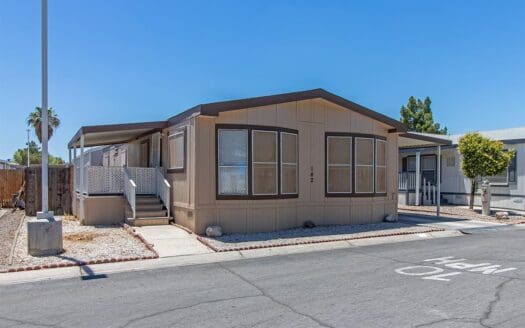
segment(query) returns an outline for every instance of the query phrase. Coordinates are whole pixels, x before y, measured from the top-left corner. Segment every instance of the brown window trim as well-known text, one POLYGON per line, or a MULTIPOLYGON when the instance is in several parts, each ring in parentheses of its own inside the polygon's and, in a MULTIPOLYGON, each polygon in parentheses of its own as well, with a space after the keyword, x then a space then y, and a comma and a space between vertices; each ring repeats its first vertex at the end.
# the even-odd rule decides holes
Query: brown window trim
POLYGON ((172 166, 170 162, 171 158, 170 153, 171 152, 169 140, 170 140, 170 135, 173 135, 182 132, 183 134, 183 167, 181 168, 170 168, 167 169, 167 173, 185 173, 186 169, 187 155, 187 127, 185 126, 174 130, 172 134, 168 133, 167 140, 168 159, 167 157, 168 165, 168 167, 172 166))
MULTIPOLYGON (((355 133, 337 132, 325 132, 325 142, 324 146, 325 150, 325 174, 325 197, 335 197, 333 198, 342 197, 383 197, 387 196, 387 192, 375 192, 376 184, 375 186, 376 162, 376 139, 387 141, 387 137, 370 134, 355 133), (334 137, 352 137, 352 158, 351 173, 352 177, 351 192, 349 193, 332 193, 328 192, 328 168, 327 164, 328 158, 327 147, 328 137, 334 137), (355 138, 357 137, 366 138, 370 138, 374 140, 373 144, 374 162, 373 171, 372 175, 374 180, 373 186, 374 192, 362 193, 355 193, 355 138)), ((388 171, 388 165, 387 168, 388 171)), ((388 191, 388 185, 387 188, 388 191)))
MULTIPOLYGON (((280 127, 257 125, 229 124, 215 124, 215 178, 216 200, 252 200, 275 199, 281 199, 298 198, 299 194, 299 189, 296 194, 281 194, 281 160, 280 156, 281 150, 281 132, 284 132, 299 135, 298 130, 280 127), (218 133, 219 129, 243 129, 248 131, 248 173, 247 177, 248 181, 248 195, 219 195, 219 189, 218 154, 218 133), (253 195, 252 180, 252 130, 269 131, 277 131, 277 137, 277 195, 253 195)), ((299 172, 299 163, 297 163, 297 175, 299 172)), ((299 141, 297 138, 297 148, 299 145, 299 141)), ((299 186, 299 181, 296 182, 299 186)))

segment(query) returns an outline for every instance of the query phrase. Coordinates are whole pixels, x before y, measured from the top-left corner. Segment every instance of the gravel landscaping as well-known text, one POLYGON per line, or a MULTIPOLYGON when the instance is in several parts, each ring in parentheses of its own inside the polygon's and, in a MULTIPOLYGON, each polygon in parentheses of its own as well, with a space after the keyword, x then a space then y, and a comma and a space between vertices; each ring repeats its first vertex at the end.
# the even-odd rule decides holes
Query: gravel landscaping
POLYGON ((129 260, 143 258, 147 257, 152 258, 157 256, 154 252, 148 249, 144 243, 120 226, 81 226, 77 220, 71 217, 62 217, 63 231, 63 243, 64 251, 61 255, 35 257, 27 254, 27 218, 24 218, 17 237, 13 255, 11 262, 3 271, 31 267, 34 269, 45 267, 52 267, 74 265, 86 263, 99 262, 107 262, 111 260, 129 260))
MULTIPOLYGON (((525 223, 525 216, 513 212, 509 210, 509 220, 497 220, 494 216, 496 211, 492 211, 492 216, 483 216, 480 209, 469 210, 467 206, 451 205, 442 205, 440 211, 440 215, 444 217, 452 218, 487 221, 492 222, 514 224, 525 223)), ((397 211, 401 214, 406 213, 421 214, 427 216, 435 216, 436 210, 436 206, 399 206, 397 211)))
POLYGON ((353 225, 331 226, 321 226, 309 229, 299 228, 283 230, 275 232, 244 234, 229 234, 214 238, 209 237, 199 236, 198 239, 215 251, 220 252, 282 246, 325 242, 366 238, 430 232, 435 231, 442 231, 442 229, 395 222, 396 223, 384 223, 353 225))
POLYGON ((19 226, 25 215, 23 211, 0 210, 0 272, 6 269, 9 263, 12 250, 15 240, 19 226))

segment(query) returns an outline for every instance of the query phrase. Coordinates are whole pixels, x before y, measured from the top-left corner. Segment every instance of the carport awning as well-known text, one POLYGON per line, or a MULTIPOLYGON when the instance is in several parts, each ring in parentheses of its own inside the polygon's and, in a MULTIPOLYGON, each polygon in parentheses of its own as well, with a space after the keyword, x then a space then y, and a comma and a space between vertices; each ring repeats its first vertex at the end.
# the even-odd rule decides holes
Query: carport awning
POLYGON ((407 132, 399 135, 398 145, 400 148, 429 147, 441 146, 446 145, 451 145, 452 141, 448 137, 444 135, 440 135, 424 133, 412 132, 407 132))
POLYGON ((84 136, 84 147, 90 147, 104 145, 108 145, 125 143, 140 137, 140 136, 162 130, 166 125, 166 121, 158 121, 156 122, 145 122, 137 123, 117 124, 107 125, 85 126, 80 128, 68 144, 68 148, 80 147, 80 142, 81 136, 84 136))

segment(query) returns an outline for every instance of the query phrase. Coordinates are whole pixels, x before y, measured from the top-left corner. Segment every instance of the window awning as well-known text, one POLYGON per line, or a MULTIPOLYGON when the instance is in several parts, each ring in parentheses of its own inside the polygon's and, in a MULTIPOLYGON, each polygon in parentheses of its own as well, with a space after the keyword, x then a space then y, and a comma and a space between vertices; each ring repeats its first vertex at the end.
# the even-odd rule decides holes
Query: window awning
POLYGON ((448 136, 442 135, 424 133, 414 132, 407 132, 399 135, 398 145, 400 149, 401 148, 428 147, 433 147, 438 146, 451 145, 452 143, 448 136))
POLYGON ((138 123, 116 124, 107 125, 85 126, 80 128, 68 144, 68 148, 80 147, 80 139, 83 134, 84 137, 84 147, 90 147, 104 145, 108 145, 125 143, 136 139, 142 136, 159 131, 166 127, 167 123, 166 121, 158 121, 154 122, 142 122, 138 123))

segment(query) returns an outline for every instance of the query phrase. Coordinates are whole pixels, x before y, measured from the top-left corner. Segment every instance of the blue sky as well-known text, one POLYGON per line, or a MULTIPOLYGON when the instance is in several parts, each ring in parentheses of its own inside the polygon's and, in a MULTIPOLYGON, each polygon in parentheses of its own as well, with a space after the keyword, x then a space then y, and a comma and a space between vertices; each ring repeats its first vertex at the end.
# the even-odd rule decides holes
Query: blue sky
MULTIPOLYGON (((96 1, 49 0, 49 102, 59 114, 62 124, 49 144, 51 153, 67 158, 67 142, 81 125, 161 120, 199 103, 293 91, 321 87, 395 118, 399 118, 399 109, 410 96, 431 97, 436 120, 448 127, 451 133, 525 125, 525 0, 490 1, 480 0, 448 1, 270 1, 132 1, 128 0, 96 1)), ((29 111, 40 104, 40 1, 1 0, 0 8, 0 159, 11 158, 14 151, 24 146, 26 135, 25 119, 29 111)))

